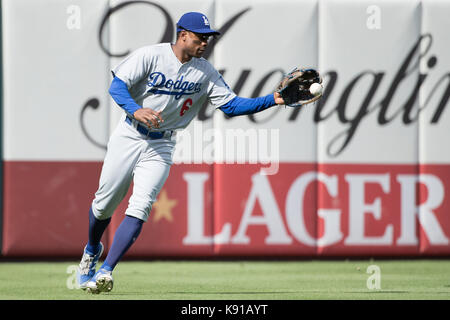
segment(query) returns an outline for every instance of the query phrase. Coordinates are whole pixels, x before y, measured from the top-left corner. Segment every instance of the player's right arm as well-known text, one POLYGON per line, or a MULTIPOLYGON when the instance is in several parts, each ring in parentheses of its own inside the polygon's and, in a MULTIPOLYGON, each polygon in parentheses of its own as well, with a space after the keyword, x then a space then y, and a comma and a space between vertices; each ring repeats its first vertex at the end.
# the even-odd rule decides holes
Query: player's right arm
POLYGON ((129 89, 136 85, 140 85, 141 81, 146 77, 151 65, 152 57, 152 52, 149 46, 137 49, 123 60, 112 70, 113 78, 109 91, 110 94, 117 104, 124 109, 126 113, 133 117, 140 122, 147 125, 158 129, 163 120, 160 113, 149 108, 144 108, 136 103, 130 93, 129 89))
POLYGON ((154 128, 158 128, 163 121, 161 114, 160 116, 161 111, 157 112, 151 109, 147 108, 143 108, 136 103, 129 92, 126 83, 119 78, 115 76, 109 89, 109 93, 117 104, 125 110, 128 114, 133 116, 137 120, 141 122, 146 124, 150 123, 154 128))

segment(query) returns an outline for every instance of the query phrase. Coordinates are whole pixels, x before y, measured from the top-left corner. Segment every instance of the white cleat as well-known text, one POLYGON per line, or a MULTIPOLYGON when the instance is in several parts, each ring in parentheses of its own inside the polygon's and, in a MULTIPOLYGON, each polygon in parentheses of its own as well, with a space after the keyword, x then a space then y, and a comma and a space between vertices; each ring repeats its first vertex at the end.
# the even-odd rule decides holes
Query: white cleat
POLYGON ((84 249, 82 258, 80 263, 77 269, 77 283, 79 288, 85 290, 88 282, 95 274, 96 265, 103 252, 104 248, 103 243, 100 243, 100 250, 96 254, 92 254, 86 251, 86 246, 84 249))
POLYGON ((113 288, 113 281, 112 272, 108 271, 104 269, 99 269, 92 278, 86 285, 86 287, 87 291, 93 294, 98 294, 102 292, 110 292, 113 288))

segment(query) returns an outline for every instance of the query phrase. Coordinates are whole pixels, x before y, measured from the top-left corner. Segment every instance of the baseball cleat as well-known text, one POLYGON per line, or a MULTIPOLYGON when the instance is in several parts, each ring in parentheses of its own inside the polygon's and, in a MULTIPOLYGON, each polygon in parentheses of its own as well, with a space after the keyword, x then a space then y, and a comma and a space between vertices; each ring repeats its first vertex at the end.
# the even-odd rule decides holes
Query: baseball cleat
POLYGON ((85 290, 86 286, 89 281, 95 274, 96 265, 103 252, 104 248, 103 244, 100 242, 100 251, 96 254, 92 254, 86 250, 85 246, 83 254, 81 261, 77 270, 77 280, 79 288, 85 290))
POLYGON ((101 292, 110 292, 113 288, 113 281, 112 272, 104 269, 99 269, 91 279, 86 285, 86 287, 87 291, 93 294, 98 294, 101 292))

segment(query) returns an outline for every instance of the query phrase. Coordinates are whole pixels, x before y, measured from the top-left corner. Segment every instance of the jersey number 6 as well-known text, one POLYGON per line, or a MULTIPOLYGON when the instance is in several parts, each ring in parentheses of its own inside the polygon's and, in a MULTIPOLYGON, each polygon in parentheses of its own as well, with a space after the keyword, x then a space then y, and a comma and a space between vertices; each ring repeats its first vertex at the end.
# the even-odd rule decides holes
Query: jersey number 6
POLYGON ((190 105, 191 106, 193 102, 191 98, 188 98, 183 104, 183 105, 180 111, 180 116, 183 116, 186 111, 189 110, 190 105))

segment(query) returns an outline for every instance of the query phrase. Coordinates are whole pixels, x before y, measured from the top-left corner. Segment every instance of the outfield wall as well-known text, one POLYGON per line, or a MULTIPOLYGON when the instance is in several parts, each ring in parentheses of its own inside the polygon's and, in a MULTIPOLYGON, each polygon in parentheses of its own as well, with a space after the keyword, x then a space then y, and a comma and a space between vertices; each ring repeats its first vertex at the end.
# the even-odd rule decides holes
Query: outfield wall
MULTIPOLYGON (((450 148, 445 140, 450 134, 450 117, 448 103, 450 95, 450 45, 448 41, 450 2, 442 0, 360 0, 294 0, 262 1, 236 0, 180 1, 4 0, 2 4, 3 110, 2 122, 3 204, 1 255, 5 257, 78 256, 87 240, 88 210, 97 187, 109 135, 122 117, 122 110, 109 98, 110 70, 130 52, 144 45, 175 40, 175 22, 186 11, 202 11, 222 34, 205 55, 223 75, 228 84, 241 97, 254 97, 271 93, 283 74, 298 66, 319 68, 324 77, 325 95, 318 103, 298 109, 275 107, 255 115, 230 118, 207 104, 188 128, 177 136, 178 142, 170 175, 139 238, 130 250, 128 257, 266 257, 448 256, 450 251, 450 148)), ((127 198, 118 208, 103 239, 108 247, 127 207, 127 198)))

